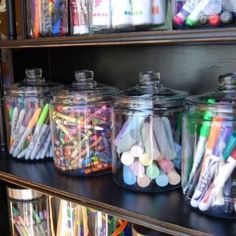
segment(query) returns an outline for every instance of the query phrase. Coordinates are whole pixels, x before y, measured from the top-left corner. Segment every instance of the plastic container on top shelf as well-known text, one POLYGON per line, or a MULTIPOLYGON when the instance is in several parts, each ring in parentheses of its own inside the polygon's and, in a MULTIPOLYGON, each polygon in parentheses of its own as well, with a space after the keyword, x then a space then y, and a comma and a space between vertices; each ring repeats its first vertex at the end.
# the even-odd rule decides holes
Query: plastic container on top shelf
POLYGON ((9 154, 16 158, 26 160, 40 160, 46 157, 52 157, 52 149, 50 133, 49 116, 49 108, 50 92, 62 87, 60 84, 47 81, 42 77, 42 70, 38 68, 25 69, 26 77, 23 81, 4 88, 4 103, 5 119, 7 131, 7 141, 9 154))
POLYGON ((49 236, 51 235, 51 228, 49 216, 49 206, 48 197, 41 193, 34 190, 28 189, 19 188, 11 187, 7 187, 8 198, 9 214, 11 234, 13 236, 21 236, 25 235, 36 236, 42 235, 49 236))
POLYGON ((169 190, 180 186, 180 178, 181 136, 181 123, 182 113, 184 109, 183 102, 186 93, 164 87, 160 82, 160 74, 153 71, 148 71, 139 73, 139 83, 135 86, 120 93, 115 97, 113 123, 114 123, 113 134, 113 161, 112 165, 113 177, 116 183, 130 190, 152 192, 159 192, 169 190))
POLYGON ((174 13, 173 21, 175 28, 204 27, 210 27, 208 26, 215 27, 222 26, 235 25, 236 1, 234 0, 184 0, 180 1, 173 1, 173 15, 174 13))
POLYGON ((219 77, 219 87, 214 91, 201 95, 188 97, 186 101, 186 110, 183 117, 183 130, 182 173, 182 187, 185 198, 188 204, 199 211, 206 214, 218 217, 229 218, 236 218, 236 208, 235 204, 236 194, 236 140, 235 125, 236 115, 235 111, 236 93, 236 74, 230 73, 219 77))
POLYGON ((28 37, 33 38, 53 36, 60 36, 67 35, 69 31, 68 28, 68 0, 57 0, 53 1, 43 0, 40 1, 36 0, 26 0, 26 4, 27 24, 27 31, 28 37))
POLYGON ((116 88, 103 85, 98 83, 93 79, 94 75, 93 71, 85 70, 75 72, 76 81, 66 89, 54 94, 53 99, 50 104, 50 114, 53 139, 54 153, 54 162, 57 169, 61 172, 70 175, 81 176, 98 175, 111 171, 111 130, 112 126, 111 115, 111 96, 117 92, 116 88))

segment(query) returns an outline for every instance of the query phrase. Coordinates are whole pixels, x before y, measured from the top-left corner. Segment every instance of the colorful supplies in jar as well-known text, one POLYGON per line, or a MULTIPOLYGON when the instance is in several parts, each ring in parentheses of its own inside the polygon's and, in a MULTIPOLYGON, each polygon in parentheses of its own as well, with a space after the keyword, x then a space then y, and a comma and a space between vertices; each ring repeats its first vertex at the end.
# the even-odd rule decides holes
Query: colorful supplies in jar
POLYGON ((107 214, 106 213, 71 202, 64 200, 60 200, 59 208, 57 213, 56 211, 57 221, 57 225, 56 236, 72 235, 83 236, 120 236, 118 235, 125 236, 131 236, 131 227, 127 221, 107 214))
POLYGON ((28 37, 33 38, 43 37, 48 36, 60 36, 68 34, 68 0, 56 0, 52 1, 48 0, 27 0, 26 3, 27 25, 27 31, 28 37))
POLYGON ((112 126, 111 113, 111 95, 116 93, 118 89, 100 84, 93 80, 93 71, 83 70, 75 72, 76 81, 67 89, 54 94, 52 102, 50 104, 50 116, 52 124, 52 128, 54 156, 54 162, 57 169, 61 172, 70 175, 86 176, 93 175, 98 175, 110 171, 111 167, 111 130, 112 126))
POLYGON ((236 153, 235 112, 236 74, 226 74, 219 77, 219 86, 217 90, 202 95, 188 97, 186 103, 186 111, 183 117, 183 128, 182 185, 184 195, 188 204, 201 212, 213 216, 227 218, 236 218, 236 208, 235 204, 236 198, 236 153))
POLYGON ((180 175, 181 137, 181 120, 184 107, 183 102, 186 93, 165 88, 160 82, 160 74, 153 71, 148 71, 140 73, 139 83, 134 87, 124 91, 115 96, 113 122, 114 120, 113 139, 113 159, 112 168, 114 181, 122 186, 131 190, 153 192, 163 191, 175 188, 180 186, 180 175))
POLYGON ((7 188, 8 198, 11 235, 16 236, 26 236, 24 235, 37 236, 41 235, 50 236, 51 234, 51 229, 49 215, 49 210, 48 197, 41 193, 34 190, 28 189, 17 188, 12 186, 7 188))
POLYGON ((19 159, 30 160, 40 160, 46 157, 52 157, 53 154, 52 149, 50 133, 49 108, 50 91, 60 88, 61 85, 47 81, 42 76, 42 70, 39 68, 34 68, 30 69, 26 69, 26 78, 21 82, 5 88, 4 93, 4 101, 5 119, 7 131, 7 136, 8 150, 11 156, 19 159))

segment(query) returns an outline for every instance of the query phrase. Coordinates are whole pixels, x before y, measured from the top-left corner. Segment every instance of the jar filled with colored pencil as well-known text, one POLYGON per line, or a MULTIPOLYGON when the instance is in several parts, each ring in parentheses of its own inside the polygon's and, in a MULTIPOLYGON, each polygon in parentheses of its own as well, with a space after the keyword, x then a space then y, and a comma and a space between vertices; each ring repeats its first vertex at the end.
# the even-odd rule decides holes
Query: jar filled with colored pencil
POLYGON ((26 77, 23 81, 4 88, 4 108, 7 136, 8 151, 12 157, 24 160, 41 160, 47 157, 52 157, 53 154, 52 149, 50 133, 49 112, 49 108, 50 92, 62 87, 60 84, 47 81, 42 77, 42 70, 38 68, 25 69, 26 77))
POLYGON ((236 74, 230 73, 219 77, 219 87, 214 91, 201 95, 188 97, 186 101, 186 111, 183 117, 183 125, 182 180, 182 187, 185 198, 188 205, 200 212, 217 217, 228 218, 236 218, 236 136, 235 128, 236 112, 236 74))
POLYGON ((18 188, 14 187, 10 186, 12 187, 7 187, 8 199, 9 213, 10 223, 11 235, 16 236, 26 236, 24 235, 37 236, 41 235, 50 236, 51 234, 51 229, 49 215, 50 217, 49 210, 48 197, 45 195, 37 191, 29 189, 25 189, 17 187, 18 188))
POLYGON ((112 167, 113 177, 116 183, 130 190, 148 192, 157 192, 166 191, 180 186, 180 179, 181 143, 181 123, 182 113, 184 109, 183 102, 186 93, 164 87, 160 82, 160 73, 153 71, 147 71, 139 73, 139 83, 135 86, 124 91, 115 96, 114 109, 113 148, 113 160, 112 167))
POLYGON ((75 71, 75 82, 66 89, 54 94, 49 107, 52 132, 53 137, 54 161, 56 168, 61 172, 68 175, 81 176, 87 176, 104 174, 111 170, 111 133, 112 123, 111 116, 112 112, 111 107, 111 95, 117 92, 116 88, 103 85, 98 83, 93 79, 94 75, 93 71, 87 70, 75 71))

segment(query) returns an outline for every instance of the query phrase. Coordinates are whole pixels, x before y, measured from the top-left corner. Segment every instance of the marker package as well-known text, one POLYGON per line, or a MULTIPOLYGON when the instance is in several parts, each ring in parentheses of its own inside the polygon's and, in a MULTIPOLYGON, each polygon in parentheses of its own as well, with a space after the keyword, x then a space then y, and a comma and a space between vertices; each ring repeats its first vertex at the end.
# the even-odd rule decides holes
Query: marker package
POLYGON ((49 108, 50 92, 61 87, 61 85, 59 84, 47 81, 42 77, 42 70, 38 68, 25 69, 26 77, 22 82, 4 88, 4 109, 7 134, 7 141, 8 151, 11 156, 18 159, 33 161, 45 159, 47 157, 52 157, 52 149, 50 133, 49 108))
POLYGON ((113 152, 112 165, 113 179, 117 184, 130 190, 146 192, 161 192, 180 187, 180 174, 181 140, 181 120, 183 109, 183 100, 187 93, 180 91, 172 90, 163 86, 160 82, 160 74, 154 71, 148 71, 146 72, 141 72, 139 76, 139 82, 136 86, 123 91, 115 96, 113 121, 114 123, 112 148, 113 152))
POLYGON ((235 109, 236 73, 229 73, 219 77, 219 88, 213 92, 197 96, 191 96, 186 99, 186 110, 183 117, 183 130, 182 172, 182 187, 185 198, 189 206, 203 213, 217 217, 236 219, 235 196, 234 184, 236 181, 236 134, 234 129, 236 120, 235 109))
POLYGON ((111 96, 117 92, 116 88, 97 83, 94 79, 94 75, 93 71, 85 70, 75 71, 75 76, 76 80, 68 87, 53 94, 53 98, 50 103, 49 110, 51 121, 51 127, 54 155, 54 163, 57 170, 63 174, 75 176, 88 176, 104 174, 111 171, 111 141, 112 119, 111 96))
POLYGON ((183 29, 188 28, 203 27, 201 28, 207 27, 230 26, 235 25, 235 14, 234 14, 236 7, 235 0, 196 0, 176 1, 178 0, 172 2, 174 15, 173 18, 173 23, 175 28, 179 28, 183 29), (179 2, 184 2, 180 4, 179 2))
POLYGON ((18 187, 14 187, 10 186, 12 187, 7 187, 9 212, 10 223, 11 235, 16 236, 32 235, 33 236, 43 235, 48 236, 52 235, 51 231, 49 207, 48 196, 45 195, 37 191, 29 189, 23 189, 18 187))
POLYGON ((27 33, 29 38, 33 38, 53 36, 60 36, 67 35, 69 31, 68 28, 68 0, 57 0, 53 1, 49 0, 26 0, 27 27, 27 33))

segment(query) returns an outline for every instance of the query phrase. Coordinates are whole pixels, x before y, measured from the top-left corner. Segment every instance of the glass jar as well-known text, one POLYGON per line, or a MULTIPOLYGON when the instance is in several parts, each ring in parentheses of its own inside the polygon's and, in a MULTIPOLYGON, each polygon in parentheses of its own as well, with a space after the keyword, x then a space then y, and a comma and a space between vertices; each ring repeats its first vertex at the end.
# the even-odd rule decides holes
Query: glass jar
POLYGON ((46 81, 42 76, 42 70, 38 68, 25 69, 26 77, 22 82, 4 88, 4 104, 5 118, 7 133, 7 138, 8 150, 11 156, 15 158, 27 160, 40 160, 46 157, 52 157, 52 148, 50 136, 50 131, 48 109, 49 95, 51 90, 61 87, 59 84, 46 81))
POLYGON ((183 128, 182 183, 183 193, 188 204, 195 209, 203 213, 217 217, 232 218, 236 218, 236 207, 235 203, 236 197, 236 172, 235 168, 236 164, 236 134, 234 129, 236 113, 235 114, 236 90, 236 74, 230 73, 219 77, 219 87, 214 91, 201 95, 188 97, 186 101, 186 111, 183 117, 183 128))
POLYGON ((180 186, 180 175, 181 137, 181 125, 182 113, 184 109, 183 100, 187 93, 166 88, 160 83, 160 74, 153 71, 148 71, 139 73, 139 83, 135 86, 120 93, 115 97, 113 122, 114 126, 113 131, 113 158, 112 169, 115 182, 120 185, 131 190, 151 192, 156 192, 169 190, 180 186))
POLYGON ((35 236, 44 235, 50 236, 51 234, 50 221, 49 216, 49 212, 48 197, 40 192, 29 189, 25 189, 12 187, 7 187, 10 223, 11 231, 11 235, 16 236, 21 236, 26 235, 35 236))
POLYGON ((111 170, 111 129, 112 125, 111 116, 111 95, 117 92, 117 89, 98 83, 93 79, 94 75, 93 71, 84 70, 74 72, 76 80, 71 86, 66 89, 54 94, 53 99, 50 104, 50 118, 51 118, 54 152, 54 162, 57 169, 64 174, 79 176, 99 175, 107 172, 111 170))

